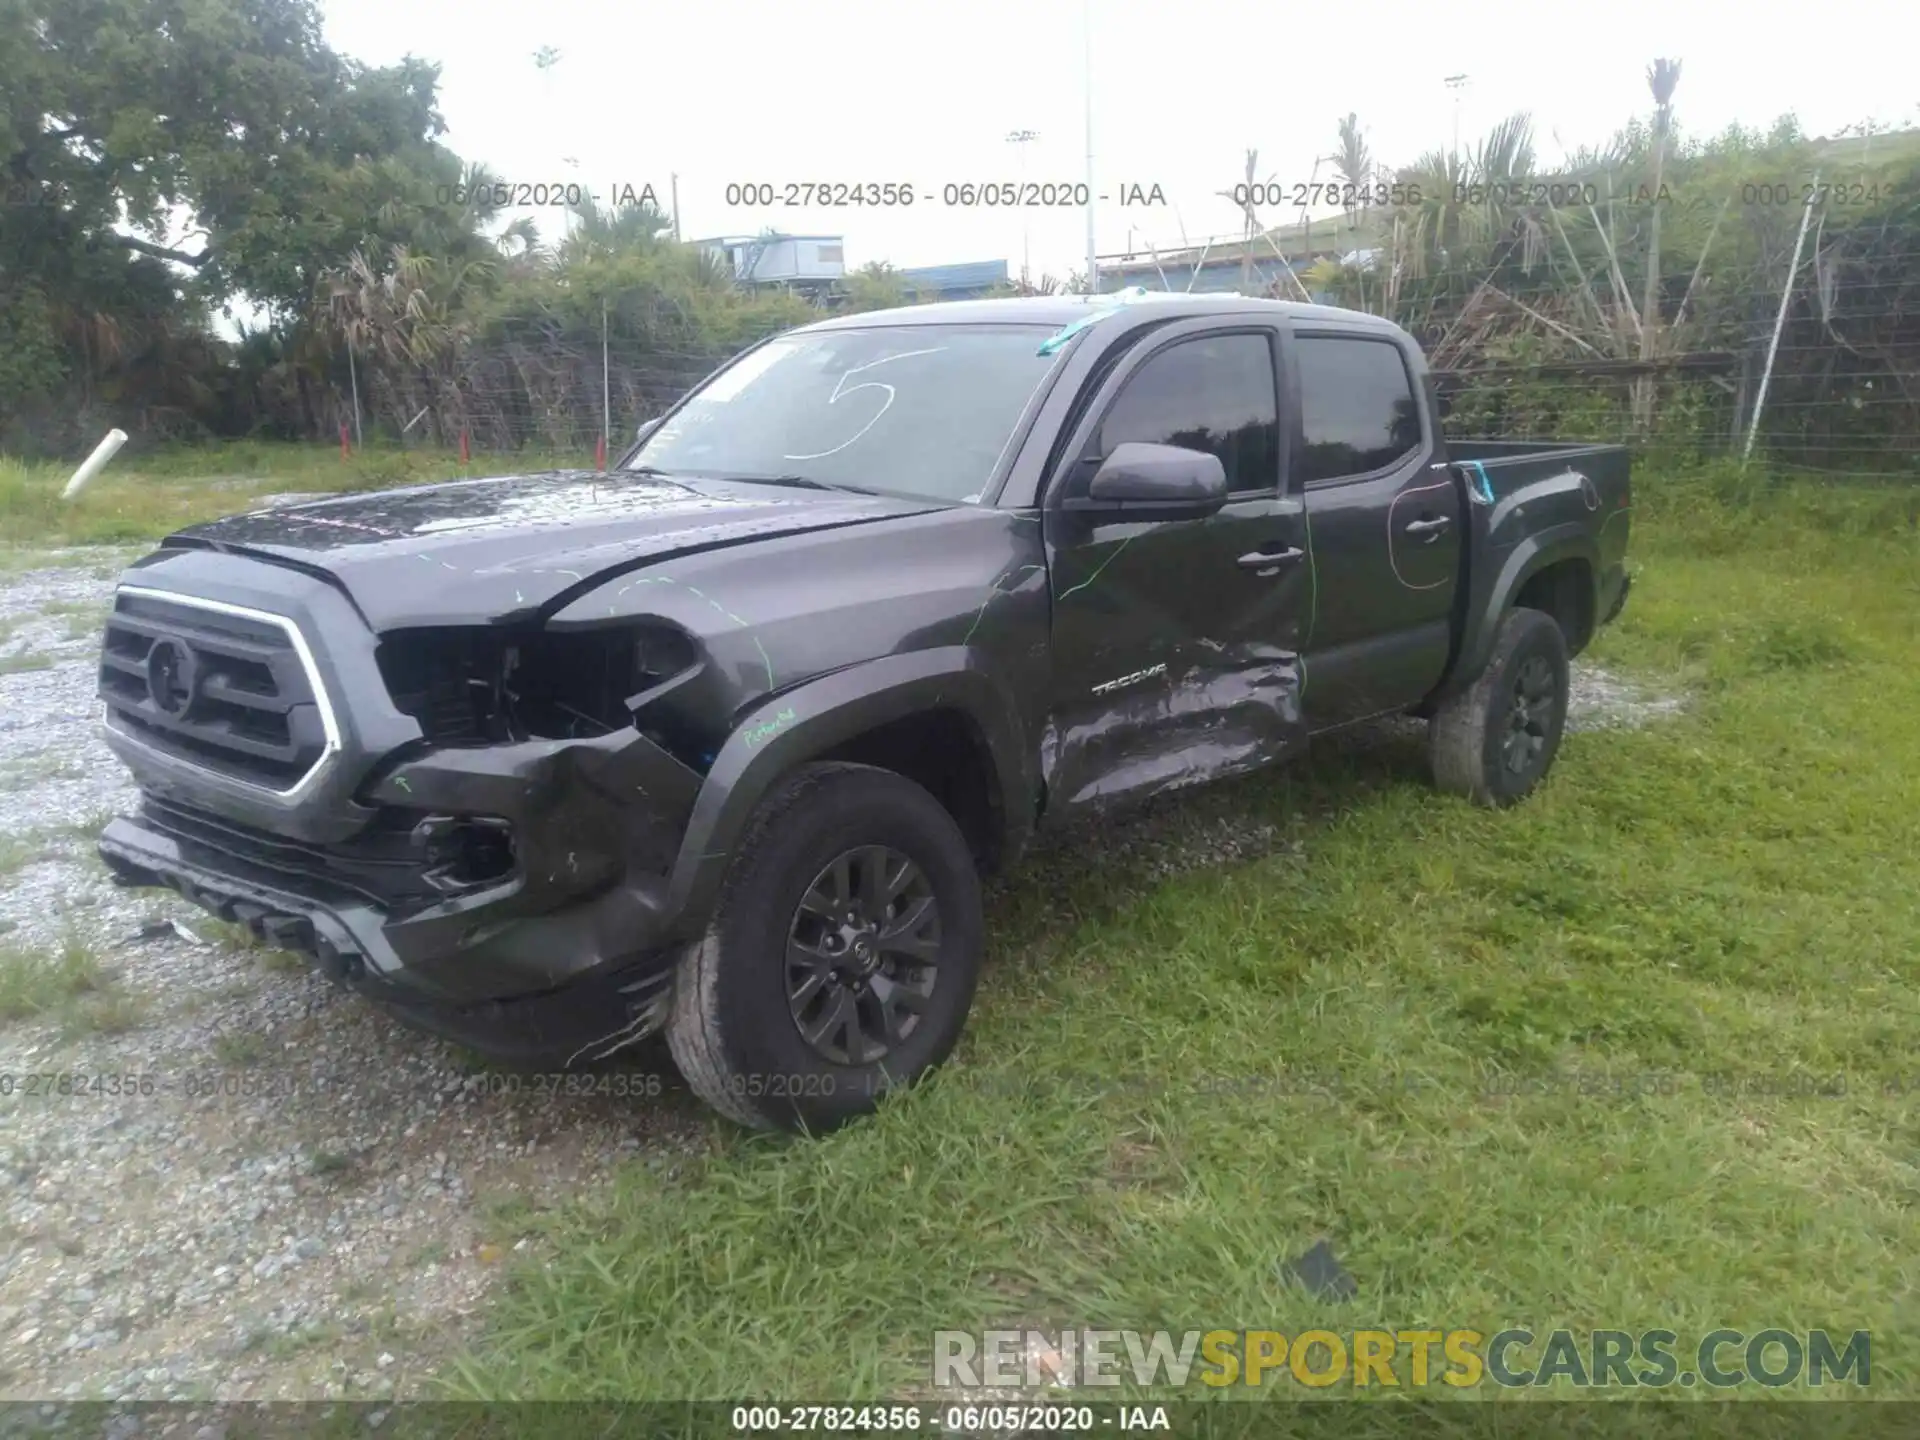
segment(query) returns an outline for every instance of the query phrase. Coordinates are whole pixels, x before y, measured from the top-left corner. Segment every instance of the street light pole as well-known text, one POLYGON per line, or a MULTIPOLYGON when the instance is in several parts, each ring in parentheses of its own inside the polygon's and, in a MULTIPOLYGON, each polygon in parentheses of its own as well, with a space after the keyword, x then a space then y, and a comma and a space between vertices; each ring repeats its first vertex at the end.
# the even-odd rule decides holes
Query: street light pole
POLYGON ((1092 0, 1083 0, 1083 15, 1086 164, 1086 183, 1088 194, 1086 209, 1086 257, 1088 294, 1098 294, 1098 271, 1096 255, 1095 228, 1096 221, 1093 128, 1092 72, 1092 0))
MULTIPOLYGON (((1011 131, 1005 138, 1007 142, 1017 146, 1019 157, 1020 190, 1024 193, 1024 184, 1027 172, 1025 156, 1027 145, 1038 138, 1037 132, 1029 129, 1011 131)), ((1021 207, 1023 245, 1021 275, 1022 284, 1026 285, 1030 279, 1030 220, 1031 212, 1022 195, 1016 197, 1021 207)))
POLYGON ((1453 93, 1453 155, 1458 157, 1460 141, 1460 113, 1462 92, 1469 82, 1470 77, 1463 73, 1444 77, 1444 83, 1453 93))

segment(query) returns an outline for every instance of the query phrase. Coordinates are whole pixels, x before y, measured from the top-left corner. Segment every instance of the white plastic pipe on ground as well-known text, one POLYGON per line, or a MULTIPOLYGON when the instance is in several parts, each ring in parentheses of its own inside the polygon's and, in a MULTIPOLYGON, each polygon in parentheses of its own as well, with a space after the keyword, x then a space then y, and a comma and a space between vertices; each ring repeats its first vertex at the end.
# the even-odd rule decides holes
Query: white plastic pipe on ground
POLYGON ((129 438, 124 431, 116 428, 109 431, 89 457, 76 471, 62 492, 62 500, 72 500, 88 482, 98 474, 129 438))

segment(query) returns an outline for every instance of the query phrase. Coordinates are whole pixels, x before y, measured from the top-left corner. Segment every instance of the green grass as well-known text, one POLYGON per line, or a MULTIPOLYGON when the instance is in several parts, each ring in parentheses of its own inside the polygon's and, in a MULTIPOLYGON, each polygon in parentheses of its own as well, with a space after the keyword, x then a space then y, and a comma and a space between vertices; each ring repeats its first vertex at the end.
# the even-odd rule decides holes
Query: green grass
POLYGON ((100 999, 106 992, 106 979, 101 962, 91 948, 76 935, 68 935, 58 950, 51 953, 14 947, 0 948, 0 1022, 19 1020, 67 1010, 84 1001, 100 999))
MULTIPOLYGON (((1920 927, 1920 486, 1839 492, 1721 471, 1639 480, 1633 601, 1594 658, 1689 699, 1680 719, 1570 738, 1548 787, 1519 809, 1494 816, 1431 793, 1418 745, 1329 746, 1307 765, 1193 796, 1194 809, 1273 824, 1284 839, 1270 858, 1161 880, 1126 858, 1068 849, 1027 868, 992 901, 988 971, 954 1066, 871 1121, 814 1142, 750 1136, 700 1114, 694 1155, 625 1165, 602 1194, 555 1209, 514 1201, 488 1213, 495 1233, 538 1236, 537 1261, 514 1260, 485 1342, 446 1372, 454 1391, 476 1396, 841 1398, 910 1395, 924 1387, 934 1329, 1037 1325, 1169 1329, 1395 1326, 1674 1329, 1688 1341, 1715 1327, 1871 1329, 1876 1392, 1913 1397, 1920 1184, 1915 936, 1920 927), (1355 1301, 1317 1302, 1283 1283, 1278 1265, 1324 1236, 1360 1283, 1355 1301)), ((331 450, 239 446, 119 460, 72 507, 57 502, 65 468, 0 463, 0 571, 87 561, 110 573, 159 533, 278 491, 364 488, 457 473, 453 460, 373 456, 347 466, 331 450)), ((83 948, 65 958, 0 953, 0 1018, 48 1012, 134 1024, 83 948)), ((494 460, 475 473, 557 463, 494 460)))
POLYGON ((29 650, 24 650, 0 656, 0 676, 49 669, 54 663, 50 656, 29 650))
POLYGON ((249 1031, 223 1032, 215 1037, 211 1045, 212 1054, 221 1065, 228 1068, 244 1068, 258 1064, 267 1054, 266 1042, 258 1035, 249 1031))
POLYGON ((13 792, 33 788, 46 783, 68 779, 83 778, 88 771, 77 760, 45 760, 33 755, 21 759, 0 764, 0 793, 13 792))
POLYGON ((45 857, 47 849, 34 837, 0 836, 0 879, 11 875, 45 857))
POLYGON ((1333 748, 1306 765, 1193 800, 1270 822, 1298 844, 1267 859, 1158 881, 1112 856, 1070 851, 1022 873, 991 907, 989 965, 954 1065, 871 1121, 816 1141, 754 1137, 707 1119, 702 1151, 670 1172, 635 1161, 598 1197, 520 1219, 546 1240, 540 1262, 515 1265, 485 1343, 448 1372, 453 1389, 476 1397, 890 1397, 925 1386, 934 1329, 1071 1325, 1158 1330, 1391 1326, 1674 1329, 1688 1345, 1715 1327, 1872 1330, 1875 1391, 1915 1396, 1920 1244, 1920 1120, 1900 1085, 1920 1080, 1920 573, 1910 494, 1727 493, 1737 480, 1642 478, 1633 601, 1594 658, 1689 698, 1685 715, 1641 730, 1572 736, 1548 785, 1521 808, 1493 815, 1430 792, 1418 744, 1333 748), (1358 1299, 1320 1302, 1283 1283, 1277 1266, 1324 1236, 1359 1283, 1358 1299))
POLYGON ((344 461, 335 446, 247 443, 183 447, 138 454, 122 453, 70 503, 59 498, 75 466, 0 458, 0 535, 17 560, 6 569, 41 563, 41 553, 52 546, 146 543, 182 526, 251 508, 260 497, 276 493, 356 491, 448 479, 592 464, 591 456, 551 454, 477 455, 463 468, 456 454, 431 450, 367 449, 344 461))

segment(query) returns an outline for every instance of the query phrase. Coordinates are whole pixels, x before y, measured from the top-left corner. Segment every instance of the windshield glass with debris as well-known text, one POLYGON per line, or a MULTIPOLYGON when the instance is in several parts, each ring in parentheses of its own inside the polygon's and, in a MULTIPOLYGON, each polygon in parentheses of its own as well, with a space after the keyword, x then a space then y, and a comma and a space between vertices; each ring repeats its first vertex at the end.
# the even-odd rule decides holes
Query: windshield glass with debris
POLYGON ((802 482, 895 492, 969 503, 980 498, 1025 406, 1055 361, 1038 353, 1044 327, 898 326, 792 335, 763 344, 714 378, 663 424, 629 462, 629 468, 652 468, 670 474, 802 482))

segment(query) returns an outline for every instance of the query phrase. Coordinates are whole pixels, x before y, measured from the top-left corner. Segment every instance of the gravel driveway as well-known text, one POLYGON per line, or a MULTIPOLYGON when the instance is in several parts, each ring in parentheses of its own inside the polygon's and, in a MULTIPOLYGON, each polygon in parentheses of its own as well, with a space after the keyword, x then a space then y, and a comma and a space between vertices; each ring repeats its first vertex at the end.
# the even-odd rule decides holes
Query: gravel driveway
MULTIPOLYGON (((51 667, 0 673, 0 838, 32 858, 0 879, 0 946, 31 953, 81 944, 105 965, 102 988, 56 1014, 0 1025, 0 1398, 252 1399, 419 1394, 432 1363, 463 1341, 492 1275, 518 1242, 512 1211, 582 1193, 637 1151, 669 1167, 712 1133, 705 1115, 668 1070, 660 1100, 538 1094, 539 1078, 491 1074, 453 1047, 405 1029, 273 951, 244 948, 202 912, 158 890, 118 890, 92 853, 89 835, 136 793, 94 732, 96 635, 117 567, 93 565, 0 578, 0 616, 13 625, 0 657, 48 656, 51 667), (49 1076, 89 1081, 83 1093, 45 1094, 49 1076), (174 919, 199 940, 174 931, 138 938, 174 919)), ((634 1088, 644 1071, 608 1077, 634 1088)))
MULTIPOLYGON (((255 1399, 422 1395, 437 1361, 467 1343, 499 1263, 521 1244, 514 1213, 584 1194, 626 1156, 669 1168, 713 1141, 714 1125, 664 1065, 659 1099, 540 1094, 538 1078, 490 1073, 453 1047, 407 1030, 274 952, 247 948, 193 907, 157 891, 119 891, 91 852, 90 836, 136 794, 94 731, 97 636, 120 557, 92 555, 0 580, 0 940, 0 946, 28 954, 71 952, 98 965, 93 985, 54 1009, 0 1024, 0 1398, 255 1399)), ((1135 811, 1094 841, 1074 831, 1042 846, 1044 863, 1071 868, 1076 851, 1155 875, 1263 852, 1289 842, 1236 807, 1225 788, 1135 811)), ((1585 666, 1576 672, 1575 728, 1645 723, 1678 705, 1585 666)), ((640 1067, 611 1077, 632 1087, 649 1071, 640 1067)))

